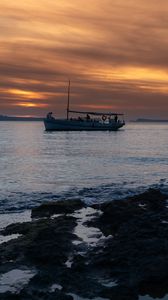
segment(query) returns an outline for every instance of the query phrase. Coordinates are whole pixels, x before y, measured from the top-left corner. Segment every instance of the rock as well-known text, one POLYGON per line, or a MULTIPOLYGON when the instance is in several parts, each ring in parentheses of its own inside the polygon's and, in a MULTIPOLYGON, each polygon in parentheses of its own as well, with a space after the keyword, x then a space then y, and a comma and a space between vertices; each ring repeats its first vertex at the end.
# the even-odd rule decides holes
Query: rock
POLYGON ((36 264, 39 263, 44 265, 47 264, 55 265, 63 264, 67 261, 71 251, 72 251, 73 246, 71 242, 76 236, 72 232, 73 228, 74 228, 76 223, 74 218, 70 217, 59 217, 53 220, 46 221, 42 227, 37 231, 33 232, 31 236, 31 242, 26 248, 24 252, 27 257, 36 264))
POLYGON ((155 282, 168 276, 168 211, 166 207, 166 196, 157 191, 151 190, 144 194, 121 201, 116 201, 109 203, 102 204, 103 215, 100 216, 99 220, 96 220, 96 224, 107 234, 113 233, 114 237, 106 241, 105 241, 102 253, 99 252, 100 248, 97 249, 97 255, 95 249, 92 255, 92 263, 101 268, 106 268, 106 271, 121 284, 130 288, 139 286, 145 282, 155 282), (143 203, 146 205, 145 209, 139 205, 143 203))
POLYGON ((123 200, 116 200, 107 202, 100 205, 94 205, 92 206, 101 209, 103 213, 100 218, 96 224, 102 230, 105 235, 111 235, 109 234, 115 235, 122 224, 126 223, 133 218, 138 219, 146 213, 146 212, 157 213, 157 215, 164 212, 166 204, 167 196, 161 193, 159 190, 150 189, 146 192, 132 197, 127 198, 123 200))
POLYGON ((78 210, 84 207, 85 206, 83 202, 79 199, 74 199, 76 200, 65 200, 52 202, 48 202, 41 205, 32 209, 32 218, 35 218, 48 217, 55 214, 70 214, 74 212, 76 210, 78 210))
POLYGON ((73 300, 73 297, 64 293, 60 291, 56 291, 52 293, 41 291, 37 291, 33 290, 29 291, 25 290, 22 290, 20 294, 14 294, 6 293, 2 295, 1 296, 1 300, 37 300, 73 300))
POLYGON ((0 275, 14 268, 18 268, 24 266, 28 268, 35 269, 37 273, 22 290, 19 294, 13 295, 9 293, 0 294, 2 300, 29 300, 27 299, 38 300, 49 299, 72 300, 72 296, 68 295, 69 293, 78 295, 81 297, 90 299, 98 297, 119 300, 134 300, 138 299, 138 294, 142 292, 152 295, 154 289, 148 288, 160 283, 167 282, 168 274, 168 221, 167 196, 156 190, 150 190, 142 194, 122 200, 113 201, 99 205, 94 205, 94 208, 101 209, 103 214, 95 213, 91 220, 84 223, 82 230, 85 230, 85 226, 91 226, 99 228, 106 236, 102 238, 96 246, 91 246, 86 243, 79 244, 73 244, 73 241, 79 238, 73 233, 77 222, 78 214, 69 215, 84 207, 83 203, 77 200, 57 202, 41 205, 39 208, 33 209, 32 216, 40 219, 35 220, 22 224, 13 224, 7 227, 0 233, 8 235, 15 233, 22 234, 19 238, 0 245, 0 275), (104 279, 112 283, 115 281, 118 285, 110 286, 101 284, 104 279), (53 284, 59 285, 53 292, 51 288, 53 284), (66 261, 72 261, 71 266, 67 266, 66 261), (62 214, 54 218, 53 214, 62 214), (53 218, 49 218, 52 214, 53 218))
POLYGON ((106 292, 102 294, 102 297, 113 300, 138 300, 139 297, 138 296, 137 290, 131 289, 125 286, 117 286, 105 291, 106 292))
MULTIPOLYGON (((38 220, 34 222, 30 222, 26 224, 17 224, 14 228, 14 232, 12 230, 12 226, 10 226, 10 234, 17 232, 20 233, 22 232, 22 226, 26 228, 26 232, 24 236, 10 242, 2 244, 1 247, 0 259, 1 263, 11 260, 21 260, 24 254, 25 259, 32 261, 36 264, 63 264, 68 258, 70 254, 73 247, 72 240, 77 237, 72 233, 76 223, 76 218, 66 216, 62 217, 61 216, 55 219, 46 219, 38 220)), ((7 232, 8 232, 8 227, 6 228, 7 232)))

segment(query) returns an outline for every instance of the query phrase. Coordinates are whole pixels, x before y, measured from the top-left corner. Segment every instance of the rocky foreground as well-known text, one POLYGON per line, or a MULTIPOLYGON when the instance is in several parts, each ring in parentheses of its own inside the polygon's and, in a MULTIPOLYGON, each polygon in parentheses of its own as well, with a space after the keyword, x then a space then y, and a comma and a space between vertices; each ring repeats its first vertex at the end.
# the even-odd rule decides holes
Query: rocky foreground
POLYGON ((95 299, 102 300, 108 299, 117 300, 133 300, 140 299, 139 295, 149 295, 154 298, 162 298, 168 291, 168 197, 156 190, 150 190, 143 194, 119 201, 113 201, 87 208, 80 200, 65 201, 46 203, 32 210, 32 222, 12 224, 4 229, 0 234, 7 235, 19 234, 18 238, 0 245, 0 299, 51 300, 95 299))

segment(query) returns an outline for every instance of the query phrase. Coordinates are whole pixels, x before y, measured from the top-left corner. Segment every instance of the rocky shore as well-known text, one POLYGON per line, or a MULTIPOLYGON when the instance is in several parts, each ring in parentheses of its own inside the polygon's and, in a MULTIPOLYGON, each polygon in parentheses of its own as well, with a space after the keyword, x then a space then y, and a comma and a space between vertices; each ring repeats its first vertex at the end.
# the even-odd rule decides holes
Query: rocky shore
POLYGON ((55 300, 78 300, 87 299, 104 300, 108 299, 117 300, 130 300, 145 299, 142 295, 149 295, 151 299, 164 297, 168 292, 168 197, 157 190, 150 190, 142 194, 122 200, 111 201, 101 204, 88 207, 79 200, 63 201, 46 203, 32 210, 32 222, 11 224, 0 232, 5 236, 11 236, 17 234, 17 238, 1 244, 0 249, 0 300, 12 299, 21 300, 55 300))

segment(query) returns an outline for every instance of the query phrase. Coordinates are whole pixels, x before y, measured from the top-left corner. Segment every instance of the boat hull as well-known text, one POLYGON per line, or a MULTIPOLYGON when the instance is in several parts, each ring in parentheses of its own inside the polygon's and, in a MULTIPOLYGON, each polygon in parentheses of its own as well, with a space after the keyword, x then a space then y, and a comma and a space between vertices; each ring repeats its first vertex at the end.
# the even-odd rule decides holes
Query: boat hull
POLYGON ((50 119, 44 119, 45 130, 48 131, 117 131, 117 130, 125 125, 125 124, 124 120, 122 123, 121 121, 110 123, 103 123, 92 121, 84 121, 72 120, 54 119, 48 120, 50 119))

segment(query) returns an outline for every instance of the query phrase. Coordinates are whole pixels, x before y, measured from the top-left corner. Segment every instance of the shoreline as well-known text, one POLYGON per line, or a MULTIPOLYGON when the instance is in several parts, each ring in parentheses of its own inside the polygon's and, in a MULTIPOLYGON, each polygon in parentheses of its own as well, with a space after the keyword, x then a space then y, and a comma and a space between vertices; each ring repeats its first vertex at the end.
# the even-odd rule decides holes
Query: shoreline
POLYGON ((168 292, 167 286, 168 274, 168 196, 157 190, 150 189, 145 193, 121 200, 115 200, 100 204, 87 205, 79 200, 67 200, 45 203, 32 209, 32 220, 28 222, 12 224, 1 230, 0 234, 5 236, 20 235, 16 238, 0 245, 0 296, 2 300, 15 299, 30 299, 35 300, 50 299, 63 299, 67 300, 78 299, 96 299, 135 300, 148 294, 151 298, 165 296, 168 292), (11 275, 15 273, 16 280, 13 284, 12 289, 8 279, 11 275), (24 279, 22 283, 20 276, 24 279), (20 283, 18 290, 18 279, 20 283))

